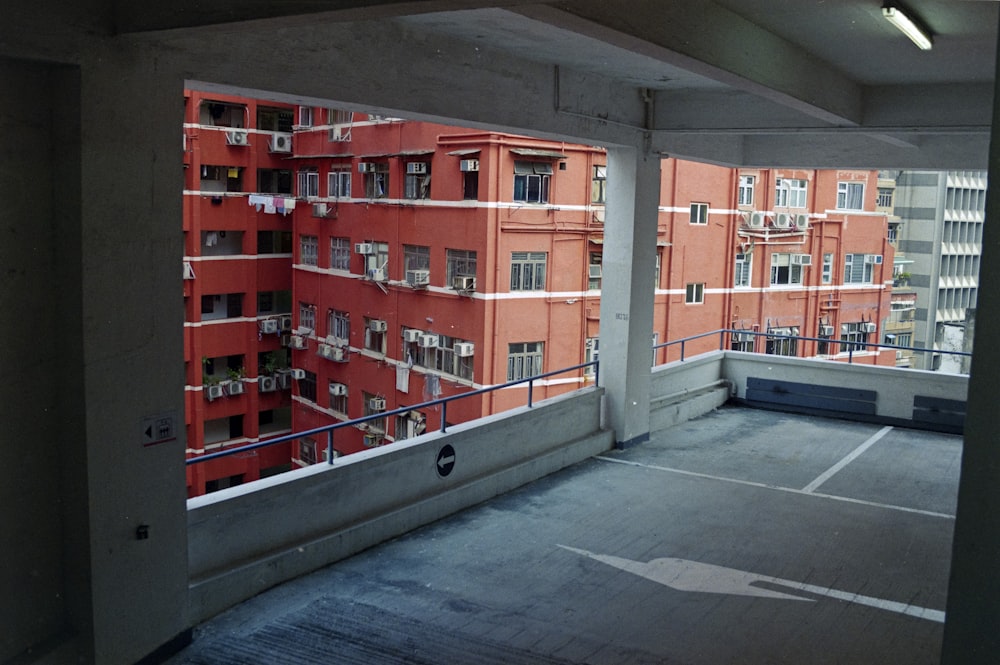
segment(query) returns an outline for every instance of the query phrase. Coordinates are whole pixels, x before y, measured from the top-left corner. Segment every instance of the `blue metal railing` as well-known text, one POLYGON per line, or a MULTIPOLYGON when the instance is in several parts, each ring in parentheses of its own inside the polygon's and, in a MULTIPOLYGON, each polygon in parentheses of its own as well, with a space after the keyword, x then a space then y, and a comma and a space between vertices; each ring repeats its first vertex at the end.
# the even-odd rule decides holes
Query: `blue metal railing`
POLYGON ((535 381, 552 376, 590 367, 594 368, 595 385, 599 384, 599 362, 595 360, 494 386, 490 386, 459 394, 432 400, 389 411, 380 412, 346 421, 341 421, 308 430, 280 436, 187 459, 186 465, 196 464, 290 441, 304 437, 326 434, 327 440, 326 444, 328 464, 334 464, 333 443, 334 431, 341 428, 358 426, 368 422, 416 410, 424 409, 441 405, 440 432, 446 432, 447 422, 447 406, 451 402, 524 384, 528 387, 526 406, 533 407, 533 386, 535 381))
MULTIPOLYGON (((718 350, 724 350, 728 348, 726 344, 727 335, 737 334, 744 335, 753 335, 756 353, 757 338, 764 337, 770 340, 794 340, 813 341, 832 345, 836 344, 838 349, 846 346, 847 359, 848 363, 853 363, 854 352, 873 347, 877 349, 884 348, 922 353, 937 353, 968 357, 972 356, 971 352, 954 351, 887 344, 875 342, 866 342, 828 338, 785 335, 765 332, 735 329, 719 329, 691 336, 654 345, 654 350, 673 346, 680 345, 680 361, 686 360, 686 343, 718 334, 718 350)), ((806 357, 795 353, 792 357, 806 357)), ((840 354, 828 354, 835 357, 840 354)))

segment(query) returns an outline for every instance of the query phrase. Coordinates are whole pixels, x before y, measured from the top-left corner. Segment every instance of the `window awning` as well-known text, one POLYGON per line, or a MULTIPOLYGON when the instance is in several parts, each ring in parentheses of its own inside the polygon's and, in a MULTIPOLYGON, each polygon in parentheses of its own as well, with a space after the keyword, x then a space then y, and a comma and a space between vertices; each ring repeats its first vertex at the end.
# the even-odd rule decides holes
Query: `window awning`
POLYGON ((511 148, 510 151, 514 154, 524 156, 537 157, 551 159, 566 159, 567 155, 557 152, 545 150, 524 148, 511 148))
POLYGON ((293 155, 285 157, 284 159, 319 159, 328 158, 332 159, 343 158, 354 158, 354 153, 336 153, 334 154, 320 154, 298 155, 293 155))
POLYGON ((446 153, 450 156, 463 156, 480 153, 482 150, 479 148, 470 148, 468 149, 462 149, 453 151, 446 153))
POLYGON ((418 149, 414 150, 408 150, 397 153, 398 156, 408 157, 411 156, 424 156, 434 154, 435 150, 431 149, 418 149))
POLYGON ((522 160, 515 160, 514 165, 514 171, 515 175, 537 174, 542 175, 552 175, 553 171, 551 164, 546 162, 537 162, 522 160))

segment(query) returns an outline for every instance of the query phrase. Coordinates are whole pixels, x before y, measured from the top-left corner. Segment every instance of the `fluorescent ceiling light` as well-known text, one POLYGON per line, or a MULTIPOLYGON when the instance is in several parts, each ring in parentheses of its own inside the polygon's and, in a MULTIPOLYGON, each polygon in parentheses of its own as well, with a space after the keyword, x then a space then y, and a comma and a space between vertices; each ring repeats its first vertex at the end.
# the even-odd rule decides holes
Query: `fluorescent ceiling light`
POLYGON ((921 49, 926 50, 930 50, 932 46, 932 40, 930 32, 904 11, 898 6, 893 3, 887 2, 882 9, 883 16, 914 42, 921 49))

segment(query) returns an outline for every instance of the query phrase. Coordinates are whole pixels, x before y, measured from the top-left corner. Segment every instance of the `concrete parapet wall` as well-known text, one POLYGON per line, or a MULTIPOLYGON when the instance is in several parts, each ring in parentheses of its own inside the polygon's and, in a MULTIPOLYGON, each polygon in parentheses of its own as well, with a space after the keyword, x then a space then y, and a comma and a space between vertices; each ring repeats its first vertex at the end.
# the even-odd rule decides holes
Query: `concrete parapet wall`
POLYGON ((512 489, 613 447, 614 433, 600 429, 602 388, 590 388, 450 428, 447 433, 437 432, 335 460, 335 465, 321 464, 189 500, 188 523, 191 620, 198 622, 270 587, 512 489), (446 444, 454 450, 453 468, 447 476, 439 474, 438 461, 446 444))

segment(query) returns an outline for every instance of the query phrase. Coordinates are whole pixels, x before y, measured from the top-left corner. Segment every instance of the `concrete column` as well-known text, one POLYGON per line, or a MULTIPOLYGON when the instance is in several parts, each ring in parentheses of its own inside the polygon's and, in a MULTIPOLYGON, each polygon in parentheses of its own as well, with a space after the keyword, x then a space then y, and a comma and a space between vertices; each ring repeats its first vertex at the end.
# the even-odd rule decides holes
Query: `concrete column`
POLYGON ((980 269, 975 336, 977 340, 970 375, 961 473, 944 635, 942 661, 944 665, 983 665, 995 663, 1000 652, 1000 577, 997 573, 997 564, 1000 559, 1000 444, 995 415, 996 406, 997 370, 1000 365, 1000 347, 991 343, 1000 333, 1000 181, 1000 86, 995 91, 989 159, 989 183, 983 239, 983 257, 980 269))
POLYGON ((648 440, 650 428, 650 378, 652 358, 653 306, 661 155, 630 148, 608 148, 608 183, 603 253, 603 271, 600 323, 600 384, 607 389, 606 406, 607 423, 614 431, 619 448, 648 440))

